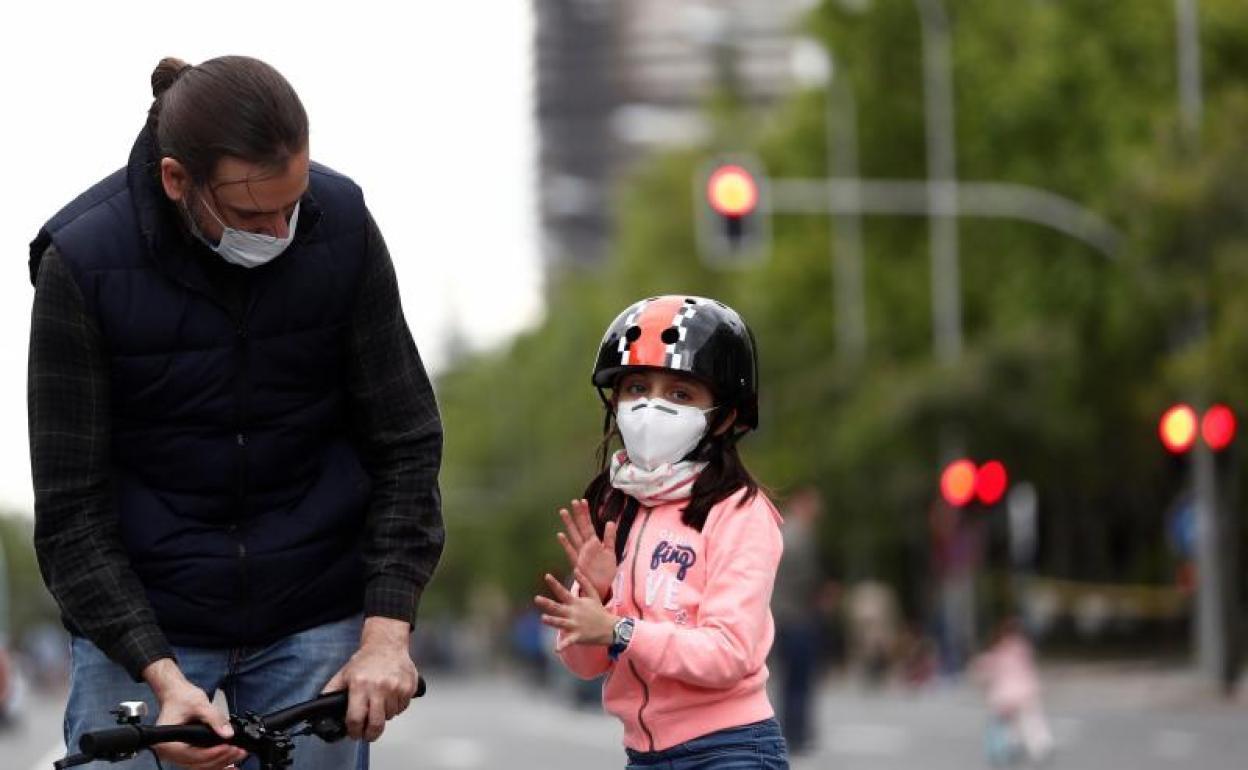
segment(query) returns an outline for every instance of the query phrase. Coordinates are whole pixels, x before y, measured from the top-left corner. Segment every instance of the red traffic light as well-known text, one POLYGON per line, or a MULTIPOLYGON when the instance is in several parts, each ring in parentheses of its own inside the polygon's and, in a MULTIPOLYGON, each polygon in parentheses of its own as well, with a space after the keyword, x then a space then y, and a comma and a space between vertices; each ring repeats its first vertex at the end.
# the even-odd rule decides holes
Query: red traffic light
POLYGON ((986 463, 979 468, 976 475, 975 488, 976 499, 982 504, 988 506, 995 505, 1001 501, 1008 487, 1008 475, 1005 467, 1001 462, 994 460, 986 463))
POLYGON ((1183 454, 1190 450, 1196 442, 1198 433, 1198 423, 1195 411, 1188 404, 1178 404, 1173 406, 1164 413, 1159 424, 1159 434, 1164 447, 1173 454, 1183 454))
POLYGON ((758 183, 750 172, 741 166, 732 164, 719 167, 709 176, 706 187, 707 200, 712 209, 718 214, 729 217, 742 217, 752 213, 758 204, 759 196, 758 183))
POLYGON ((960 459, 948 465, 942 473, 940 480, 940 489, 942 497, 947 504, 953 507, 962 507, 970 503, 975 496, 976 486, 976 465, 969 459, 960 459))
POLYGON ((1234 440, 1237 430, 1237 422, 1233 411, 1224 404, 1215 404, 1206 411, 1201 421, 1201 435, 1206 443, 1213 451, 1218 452, 1225 450, 1234 440))
POLYGON ((947 465, 940 478, 940 489, 943 500, 950 506, 958 508, 964 507, 975 501, 986 506, 995 506, 1002 500, 1008 488, 1008 475, 1004 464, 995 460, 989 461, 978 467, 971 459, 960 459, 947 465))

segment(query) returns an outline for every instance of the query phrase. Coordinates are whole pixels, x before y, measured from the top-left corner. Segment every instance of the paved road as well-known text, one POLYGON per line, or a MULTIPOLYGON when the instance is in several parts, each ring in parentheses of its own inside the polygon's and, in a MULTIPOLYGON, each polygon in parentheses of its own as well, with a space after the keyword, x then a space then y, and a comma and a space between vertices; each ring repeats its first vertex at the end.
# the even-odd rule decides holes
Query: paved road
MULTIPOLYGON (((379 770, 579 770, 623 767, 619 726, 597 712, 568 709, 564 697, 533 691, 508 678, 460 680, 434 676, 430 695, 393 723, 375 749, 373 766, 379 770)), ((1192 767, 1202 770, 1244 770, 1248 765, 1248 704, 1227 705, 1197 694, 1178 677, 1066 673, 1050 677, 1050 713, 1060 747, 1054 770, 1097 770, 1120 767, 1135 770, 1156 770, 1192 767)), ((981 752, 983 711, 975 692, 963 687, 937 688, 918 695, 901 691, 869 694, 845 685, 826 688, 820 702, 821 739, 816 753, 793 761, 793 770, 964 770, 985 767, 981 752)), ((32 700, 25 730, 0 734, 0 766, 8 770, 48 770, 57 741, 60 704, 54 697, 32 700)))

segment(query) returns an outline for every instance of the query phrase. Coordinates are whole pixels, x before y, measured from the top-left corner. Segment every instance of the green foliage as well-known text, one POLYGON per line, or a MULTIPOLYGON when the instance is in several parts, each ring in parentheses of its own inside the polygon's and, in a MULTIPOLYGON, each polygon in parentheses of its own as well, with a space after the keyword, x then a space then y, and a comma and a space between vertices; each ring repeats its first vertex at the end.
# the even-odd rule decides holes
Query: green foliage
MULTIPOLYGON (((7 630, 12 638, 17 638, 28 629, 42 622, 50 621, 55 622, 57 617, 55 603, 45 589, 39 572, 33 547, 33 524, 28 517, 16 514, 8 515, 0 513, 0 547, 7 570, 8 600, 8 618, 0 618, 0 631, 7 630)), ((0 576, 0 590, 3 590, 5 576, 0 576)), ((3 597, 0 597, 0 607, 3 607, 3 597)))
MULTIPOLYGON (((432 601, 462 598, 473 580, 493 581, 522 598, 542 571, 563 565, 553 537, 556 506, 578 494, 594 471, 602 411, 587 377, 602 329, 625 304, 648 294, 686 292, 716 297, 739 309, 756 330, 762 361, 762 430, 743 444, 748 463, 777 492, 814 481, 830 501, 820 547, 833 570, 849 577, 871 574, 916 583, 924 573, 927 509, 933 499, 943 440, 978 458, 997 457, 1041 491, 1043 570, 1056 575, 1103 580, 1168 580, 1173 566, 1164 539, 1164 514, 1183 481, 1156 445, 1155 420, 1174 398, 1221 398, 1248 405, 1248 303, 1241 290, 1248 273, 1248 5, 1239 0, 1201 2, 1206 123, 1198 156, 1183 147, 1178 130, 1173 4, 1159 0, 1118 4, 1091 0, 950 1, 954 36, 958 171, 961 179, 1023 183, 1059 193, 1101 213, 1126 234, 1125 249, 1113 262, 1079 242, 1028 223, 966 219, 959 223, 966 354, 952 371, 933 362, 927 228, 923 219, 871 218, 864 225, 869 348, 864 364, 851 368, 836 357, 828 221, 819 217, 776 216, 767 263, 733 272, 712 272, 697 259, 691 177, 708 154, 725 149, 753 151, 775 177, 819 177, 826 170, 823 94, 801 92, 763 116, 734 113, 734 99, 714 99, 719 139, 698 151, 666 153, 643 164, 619 189, 613 257, 599 272, 553 275, 546 320, 507 348, 465 361, 438 382, 448 435, 444 484, 451 543, 432 601)), ((811 14, 808 29, 836 53, 837 77, 850 77, 858 103, 861 173, 875 178, 923 178, 926 170, 919 23, 911 1, 878 0, 859 12, 828 1, 811 14)))

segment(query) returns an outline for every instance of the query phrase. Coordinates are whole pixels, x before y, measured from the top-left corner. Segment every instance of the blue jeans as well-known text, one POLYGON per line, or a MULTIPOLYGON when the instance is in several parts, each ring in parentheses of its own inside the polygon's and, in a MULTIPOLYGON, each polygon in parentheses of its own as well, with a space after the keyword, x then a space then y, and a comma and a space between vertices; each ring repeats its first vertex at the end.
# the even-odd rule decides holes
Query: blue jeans
POLYGON ((665 750, 654 752, 640 752, 629 749, 627 770, 638 770, 642 768, 655 768, 659 770, 789 770, 786 745, 777 721, 773 718, 749 725, 717 731, 665 750))
POLYGON ((775 648, 781 660, 780 683, 781 694, 779 716, 787 746, 797 755, 809 748, 813 739, 812 730, 813 721, 812 716, 814 691, 817 678, 817 668, 819 649, 819 629, 813 621, 778 624, 775 648))
MULTIPOLYGON (((358 648, 363 618, 358 616, 299 632, 266 647, 211 649, 178 646, 173 649, 184 676, 211 696, 219 689, 224 693, 231 712, 241 714, 250 710, 261 715, 314 697, 358 648)), ((72 663, 64 729, 67 745, 73 753, 83 732, 115 726, 115 718, 108 712, 122 701, 143 700, 149 705, 148 723, 154 722, 160 710, 148 685, 135 683, 122 667, 110 660, 96 646, 82 637, 74 637, 71 644, 72 663)), ((295 738, 294 770, 368 770, 368 744, 347 739, 329 745, 314 736, 295 738)), ((82 767, 90 769, 121 768, 128 770, 155 770, 156 764, 147 752, 120 766, 96 761, 82 767)), ((257 770, 260 764, 251 756, 242 766, 243 770, 257 770)))

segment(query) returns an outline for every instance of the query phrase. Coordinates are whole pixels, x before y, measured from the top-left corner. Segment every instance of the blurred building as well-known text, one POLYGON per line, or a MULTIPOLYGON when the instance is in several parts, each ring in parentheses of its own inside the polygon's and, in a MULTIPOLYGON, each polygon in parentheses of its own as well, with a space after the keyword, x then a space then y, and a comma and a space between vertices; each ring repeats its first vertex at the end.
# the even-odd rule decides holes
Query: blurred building
POLYGON ((749 104, 765 106, 793 87, 791 60, 801 14, 814 4, 809 0, 534 0, 535 38, 534 52, 539 152, 538 184, 543 256, 548 267, 592 267, 604 260, 611 235, 611 197, 616 181, 632 162, 659 148, 699 144, 708 136, 708 126, 701 107, 717 86, 729 87, 749 104))

